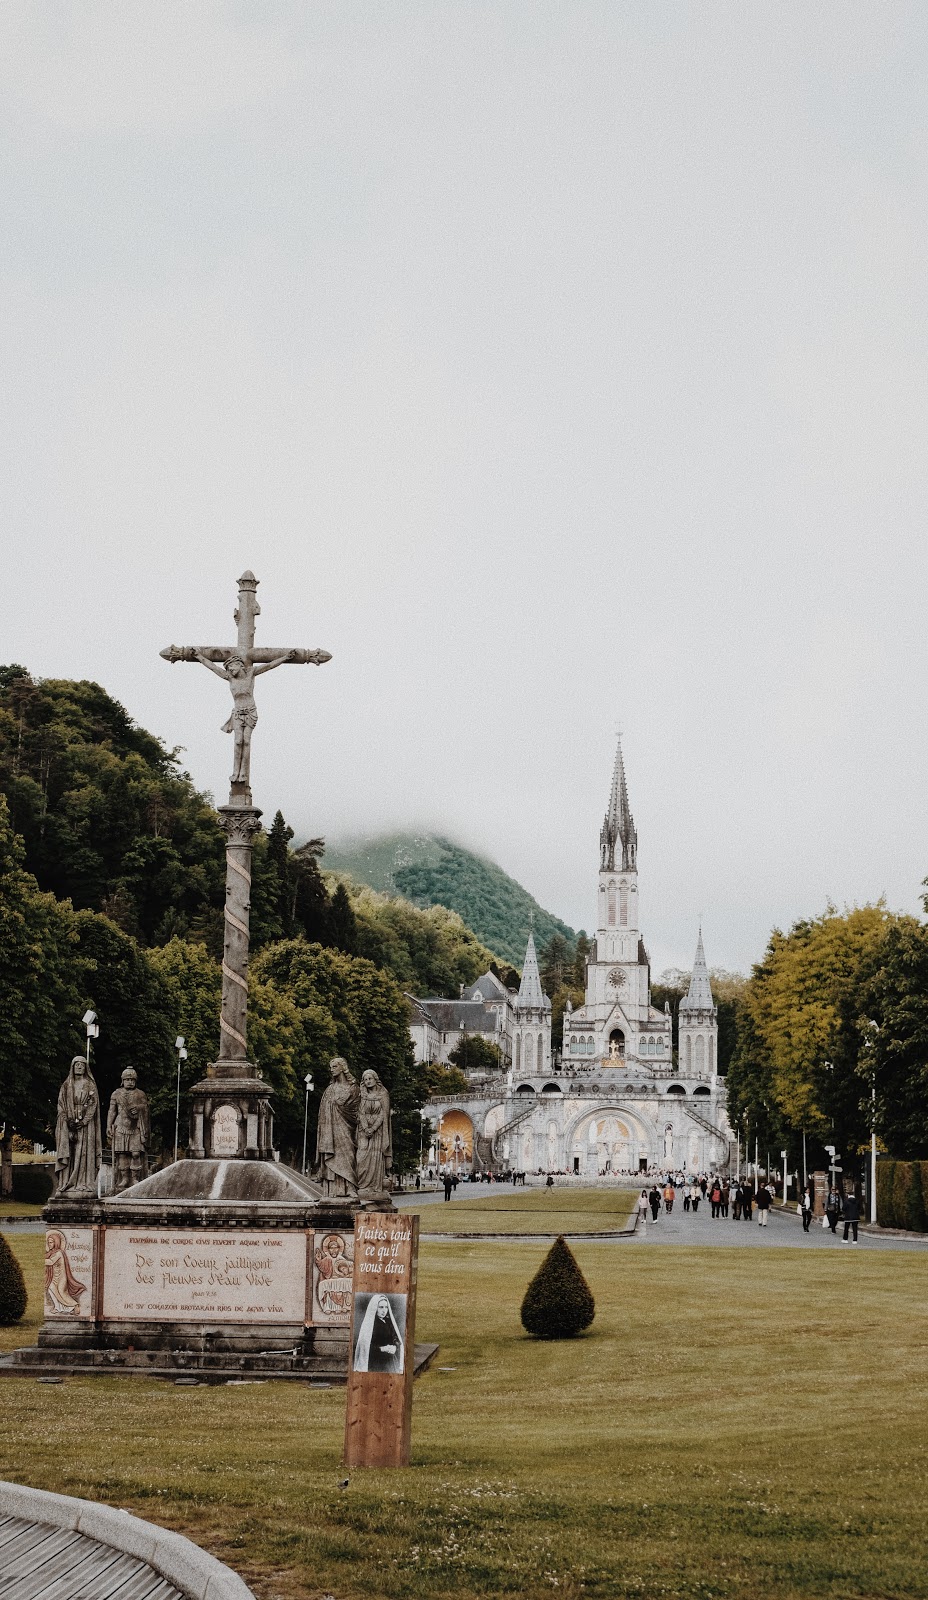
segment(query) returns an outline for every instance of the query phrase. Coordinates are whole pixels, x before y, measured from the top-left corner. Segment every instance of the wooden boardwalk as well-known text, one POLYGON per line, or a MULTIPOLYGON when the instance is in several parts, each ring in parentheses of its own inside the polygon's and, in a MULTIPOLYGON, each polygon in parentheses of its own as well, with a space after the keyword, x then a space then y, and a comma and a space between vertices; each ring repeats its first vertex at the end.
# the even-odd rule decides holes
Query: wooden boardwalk
POLYGON ((71 1529, 6 1516, 0 1518, 0 1600, 188 1600, 184 1594, 145 1563, 71 1529))

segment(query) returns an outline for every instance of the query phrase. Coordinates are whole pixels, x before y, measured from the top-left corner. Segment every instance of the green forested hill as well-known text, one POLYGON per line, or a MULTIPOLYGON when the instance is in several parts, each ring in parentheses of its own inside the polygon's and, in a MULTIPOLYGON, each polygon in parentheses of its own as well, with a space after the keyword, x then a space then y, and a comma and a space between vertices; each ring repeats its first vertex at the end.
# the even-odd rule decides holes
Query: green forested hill
POLYGON ((556 932, 574 944, 576 932, 537 903, 530 893, 494 863, 439 835, 395 833, 327 848, 325 865, 385 894, 397 894, 421 907, 442 905, 456 912, 485 945, 516 965, 521 967, 530 926, 534 927, 536 945, 541 949, 556 932))

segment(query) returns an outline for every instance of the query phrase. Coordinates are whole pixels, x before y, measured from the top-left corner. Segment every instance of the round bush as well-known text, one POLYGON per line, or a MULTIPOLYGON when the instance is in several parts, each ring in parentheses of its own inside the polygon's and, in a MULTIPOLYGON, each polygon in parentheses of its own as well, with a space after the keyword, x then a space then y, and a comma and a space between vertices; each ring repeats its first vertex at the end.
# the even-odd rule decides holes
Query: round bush
POLYGON ((26 1164, 14 1163, 13 1168, 13 1199, 24 1204, 35 1204, 44 1205, 51 1195, 54 1185, 52 1170, 48 1165, 26 1164))
POLYGON ((595 1312, 594 1297, 565 1239, 558 1236, 528 1287, 521 1308, 521 1321, 527 1332, 538 1338, 557 1339, 573 1337, 582 1332, 592 1323, 595 1312))
POLYGON ((5 1236, 0 1232, 0 1325, 10 1325, 21 1320, 26 1310, 27 1298, 26 1287, 21 1268, 5 1236))

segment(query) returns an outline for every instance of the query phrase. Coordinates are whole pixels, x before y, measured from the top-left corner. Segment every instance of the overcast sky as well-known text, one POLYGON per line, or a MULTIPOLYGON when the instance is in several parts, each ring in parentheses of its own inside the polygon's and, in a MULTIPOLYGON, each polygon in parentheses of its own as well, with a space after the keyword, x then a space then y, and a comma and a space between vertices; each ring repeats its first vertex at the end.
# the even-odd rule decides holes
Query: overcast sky
POLYGON ((916 911, 928 861, 926 830, 926 84, 928 10, 923 1, 591 0, 179 3, 6 0, 0 12, 0 433, 0 504, 8 575, 2 651, 39 675, 95 678, 183 757, 196 783, 221 797, 231 767, 227 691, 203 668, 158 660, 163 644, 231 641, 237 576, 247 566, 261 579, 259 643, 327 647, 327 667, 285 667, 261 680, 252 772, 256 803, 330 839, 389 826, 438 829, 484 850, 573 926, 593 924, 598 840, 619 726, 638 831, 643 921, 655 968, 690 963, 701 915, 709 963, 748 970, 775 925, 885 893, 892 907, 916 911))

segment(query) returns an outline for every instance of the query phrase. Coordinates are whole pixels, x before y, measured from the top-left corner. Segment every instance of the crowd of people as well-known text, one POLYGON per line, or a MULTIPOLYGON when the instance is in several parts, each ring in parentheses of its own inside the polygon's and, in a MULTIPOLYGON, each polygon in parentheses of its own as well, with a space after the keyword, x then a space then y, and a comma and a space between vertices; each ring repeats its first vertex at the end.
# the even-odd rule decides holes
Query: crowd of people
MULTIPOLYGON (((682 1173, 667 1173, 641 1190, 636 1208, 641 1221, 646 1221, 649 1211, 653 1222, 657 1222, 661 1213, 671 1214, 678 1199, 684 1212, 697 1214, 701 1204, 708 1204, 713 1220, 751 1221, 756 1211, 758 1225, 766 1227, 775 1192, 765 1180, 736 1180, 733 1184, 727 1177, 703 1174, 689 1179, 682 1173)), ((844 1219, 843 1240, 857 1243, 861 1206, 859 1185, 844 1193, 833 1185, 828 1192, 822 1224, 835 1236, 839 1220, 844 1219)), ((798 1205, 804 1232, 809 1233, 814 1213, 814 1199, 811 1187, 806 1185, 798 1205)))

